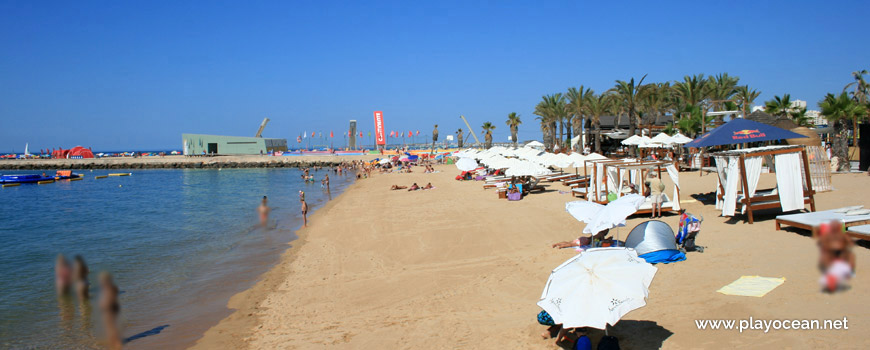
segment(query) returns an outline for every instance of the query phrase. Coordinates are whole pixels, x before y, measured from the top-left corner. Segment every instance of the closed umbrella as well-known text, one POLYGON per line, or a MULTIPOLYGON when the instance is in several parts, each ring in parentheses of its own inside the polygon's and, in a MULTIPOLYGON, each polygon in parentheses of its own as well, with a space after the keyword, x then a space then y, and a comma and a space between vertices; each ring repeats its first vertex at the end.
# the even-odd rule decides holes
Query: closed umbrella
POLYGON ((645 299, 649 296, 649 286, 658 269, 641 259, 634 250, 620 247, 590 249, 568 260, 553 270, 545 286, 538 305, 550 314, 556 324, 562 324, 564 328, 587 327, 606 329, 607 325, 615 325, 624 315, 647 304, 645 299))

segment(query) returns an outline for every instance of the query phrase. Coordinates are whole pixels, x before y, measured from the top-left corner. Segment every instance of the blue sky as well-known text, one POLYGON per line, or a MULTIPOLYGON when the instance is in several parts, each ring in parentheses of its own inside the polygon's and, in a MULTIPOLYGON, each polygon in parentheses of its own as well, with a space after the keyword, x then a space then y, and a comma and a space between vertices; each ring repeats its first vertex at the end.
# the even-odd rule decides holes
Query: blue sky
POLYGON ((870 69, 870 48, 863 44, 864 21, 854 15, 867 13, 870 3, 858 1, 715 1, 617 2, 585 1, 501 2, 449 1, 416 2, 176 1, 0 1, 0 151, 22 150, 26 141, 34 148, 83 145, 100 150, 120 150, 180 148, 182 132, 252 136, 264 116, 272 119, 263 136, 294 139, 304 131, 344 131, 350 119, 358 119, 361 131, 373 130, 372 111, 383 110, 387 130, 420 130, 427 135, 436 122, 443 135, 464 127, 458 115, 465 115, 475 129, 487 120, 496 124, 495 141, 507 140, 506 114, 516 111, 523 118, 520 139, 541 138, 532 110, 542 96, 582 84, 600 92, 613 86, 614 80, 649 75, 646 81, 673 81, 689 74, 727 72, 762 92, 759 102, 786 93, 815 105, 827 92, 839 92, 856 69, 870 69))

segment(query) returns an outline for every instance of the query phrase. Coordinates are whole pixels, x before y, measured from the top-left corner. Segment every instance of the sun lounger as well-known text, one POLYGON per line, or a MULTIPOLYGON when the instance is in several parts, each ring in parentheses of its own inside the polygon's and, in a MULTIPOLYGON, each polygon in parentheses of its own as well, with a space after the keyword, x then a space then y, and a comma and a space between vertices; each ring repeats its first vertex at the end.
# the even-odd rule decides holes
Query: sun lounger
MULTIPOLYGON (((661 208, 662 212, 673 211, 674 203, 667 194, 662 193, 662 203, 661 208)), ((635 214, 639 214, 650 213, 652 212, 652 201, 648 196, 641 205, 635 214)))
POLYGON ((584 198, 584 200, 587 196, 587 188, 585 187, 580 187, 576 188, 572 188, 572 196, 577 197, 584 198))
POLYGON ((861 225, 848 227, 847 232, 848 235, 859 239, 870 240, 870 224, 865 225, 861 225))
POLYGON ((543 181, 552 182, 558 181, 562 181, 566 179, 570 179, 581 175, 571 174, 558 174, 560 175, 556 175, 544 177, 539 180, 543 181))
POLYGON ((781 230, 783 224, 804 229, 811 231, 813 237, 817 236, 820 224, 836 220, 843 223, 844 227, 848 228, 870 224, 870 214, 866 215, 850 215, 834 210, 828 210, 815 212, 776 216, 776 230, 781 230))
POLYGON ((573 179, 572 180, 564 181, 563 182, 564 185, 569 186, 589 183, 589 179, 586 177, 583 178, 573 179))

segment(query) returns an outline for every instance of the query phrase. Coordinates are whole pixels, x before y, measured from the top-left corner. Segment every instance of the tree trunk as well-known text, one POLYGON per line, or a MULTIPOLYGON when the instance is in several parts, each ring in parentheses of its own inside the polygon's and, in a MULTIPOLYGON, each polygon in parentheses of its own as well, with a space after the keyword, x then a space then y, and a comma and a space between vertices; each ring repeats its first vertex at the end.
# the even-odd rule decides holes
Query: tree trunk
POLYGON ((516 126, 512 126, 510 127, 511 131, 511 137, 515 147, 516 145, 517 147, 518 138, 517 133, 518 135, 518 127, 516 126))
POLYGON ((563 137, 564 135, 564 119, 563 119, 559 121, 559 128, 558 141, 561 149, 563 137))
POLYGON ((584 149, 586 145, 589 145, 591 149, 593 142, 593 138, 592 127, 591 123, 590 123, 587 128, 585 122, 584 125, 586 128, 586 133, 587 137, 585 141, 588 144, 584 144, 584 149))
POLYGON ((832 149, 833 155, 839 158, 839 165, 837 171, 846 172, 850 171, 851 167, 848 151, 848 143, 849 137, 846 131, 846 127, 845 123, 841 121, 837 121, 834 125, 836 134, 834 135, 832 149))
POLYGON ((597 117, 594 123, 594 146, 595 152, 600 153, 601 151, 601 142, 600 125, 600 121, 597 117))
MULTIPOLYGON (((628 114, 629 124, 629 137, 633 134, 634 136, 636 131, 634 118, 632 110, 629 110, 628 114)), ((629 155, 635 158, 636 154, 635 149, 631 147, 629 147, 629 155)))
POLYGON ((550 137, 550 145, 551 151, 554 150, 557 143, 557 139, 558 135, 557 132, 558 128, 557 121, 552 121, 550 125, 551 132, 550 137))
POLYGON ((572 134, 573 122, 572 118, 569 118, 566 122, 566 144, 570 149, 572 134))

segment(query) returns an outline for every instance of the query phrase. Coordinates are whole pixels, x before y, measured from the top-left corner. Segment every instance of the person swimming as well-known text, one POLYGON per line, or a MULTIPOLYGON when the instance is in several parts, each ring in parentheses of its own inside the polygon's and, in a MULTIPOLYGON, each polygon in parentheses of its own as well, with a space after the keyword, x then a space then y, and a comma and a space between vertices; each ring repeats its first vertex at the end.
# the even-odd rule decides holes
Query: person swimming
POLYGON ((268 221, 268 217, 271 210, 268 206, 267 203, 268 201, 267 196, 263 196, 261 203, 257 209, 259 215, 260 221, 261 226, 266 226, 268 221))

